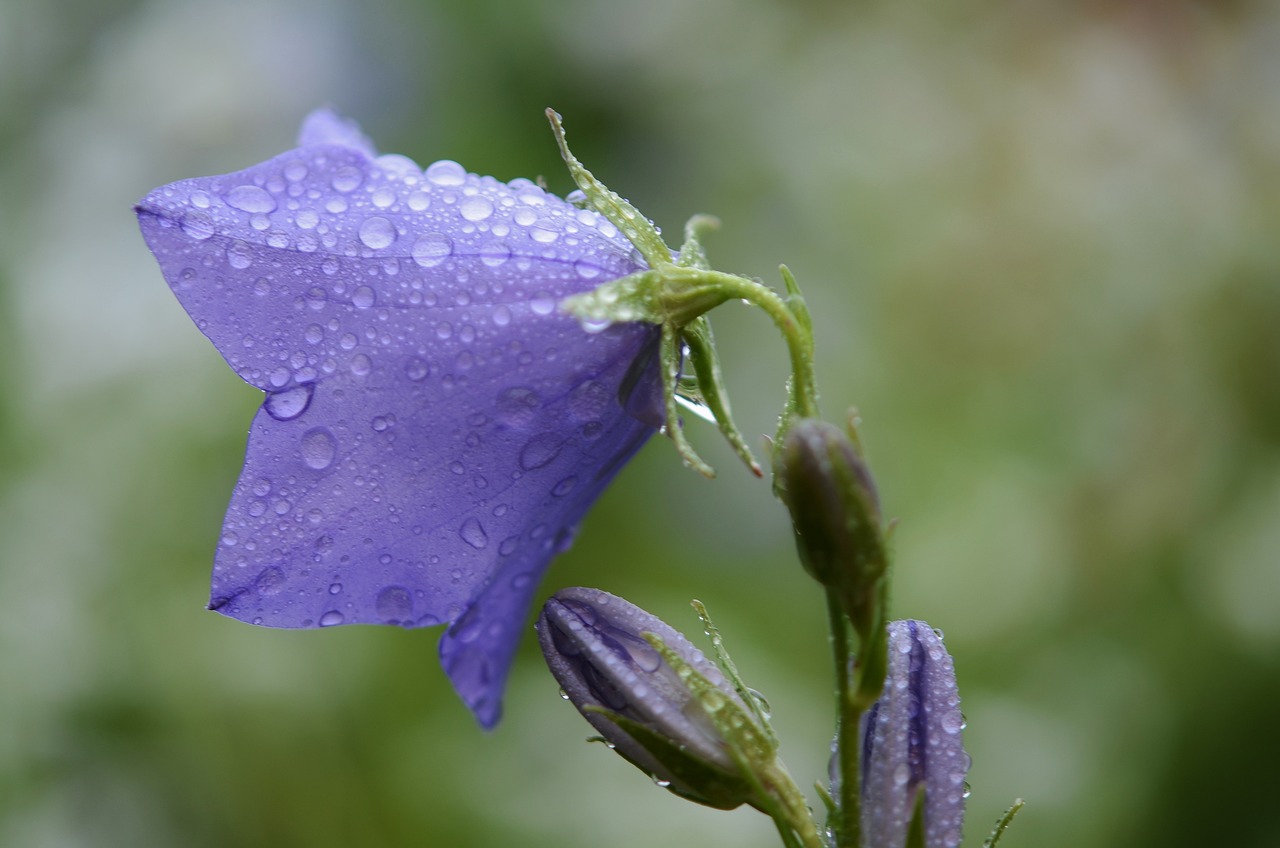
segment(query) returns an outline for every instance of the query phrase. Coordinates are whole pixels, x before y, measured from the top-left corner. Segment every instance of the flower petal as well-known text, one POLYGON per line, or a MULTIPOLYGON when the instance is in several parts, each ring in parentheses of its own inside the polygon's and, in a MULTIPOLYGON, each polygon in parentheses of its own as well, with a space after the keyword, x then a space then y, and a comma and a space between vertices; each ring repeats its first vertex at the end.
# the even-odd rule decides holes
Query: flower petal
POLYGON ((245 621, 284 628, 372 622, 417 627, 456 622, 441 642, 442 660, 460 694, 487 728, 498 721, 501 692, 537 580, 612 476, 654 430, 626 407, 654 407, 656 328, 633 323, 591 334, 555 309, 560 298, 639 269, 630 245, 599 215, 573 207, 523 179, 504 184, 441 161, 423 171, 403 156, 377 156, 357 127, 324 110, 306 120, 299 148, 239 173, 177 182, 152 192, 136 207, 142 231, 180 302, 239 376, 268 394, 251 427, 245 465, 227 513, 215 561, 210 608, 245 621))

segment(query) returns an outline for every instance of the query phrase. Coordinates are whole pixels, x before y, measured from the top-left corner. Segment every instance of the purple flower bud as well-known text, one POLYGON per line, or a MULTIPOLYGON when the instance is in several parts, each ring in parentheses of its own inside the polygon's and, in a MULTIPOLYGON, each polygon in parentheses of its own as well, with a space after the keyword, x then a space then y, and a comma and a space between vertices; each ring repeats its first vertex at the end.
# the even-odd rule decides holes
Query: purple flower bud
POLYGON ((792 425, 784 439, 779 462, 781 488, 792 517, 799 557, 809 574, 836 593, 855 628, 864 640, 880 620, 881 585, 887 566, 878 497, 870 472, 849 438, 840 428, 819 420, 803 418, 792 425))
POLYGON ((749 785, 743 780, 726 741, 689 687, 643 635, 652 634, 718 690, 723 699, 748 711, 718 668, 678 632, 654 616, 620 598, 596 589, 568 588, 549 598, 536 624, 539 641, 548 664, 566 696, 616 751, 671 791, 705 804, 727 809, 751 800, 749 785))
POLYGON ((243 472, 231 498, 215 559, 209 608, 265 627, 310 628, 342 624, 451 625, 439 644, 441 660, 456 689, 485 728, 497 723, 504 683, 538 581, 554 555, 569 546, 575 527, 611 478, 663 420, 656 362, 657 327, 623 323, 593 334, 556 309, 560 299, 641 269, 627 240, 596 212, 578 209, 522 178, 505 184, 442 160, 422 169, 404 156, 378 155, 356 126, 323 109, 306 119, 298 148, 236 174, 179 181, 151 192, 136 208, 142 231, 176 297, 239 376, 267 394, 250 430, 243 472))
POLYGON ((924 790, 923 822, 926 848, 954 848, 960 844, 966 794, 965 778, 971 762, 962 745, 963 723, 953 663, 938 633, 920 620, 892 621, 888 626, 888 672, 882 696, 863 717, 862 784, 862 827, 864 848, 903 848, 919 791, 924 790))

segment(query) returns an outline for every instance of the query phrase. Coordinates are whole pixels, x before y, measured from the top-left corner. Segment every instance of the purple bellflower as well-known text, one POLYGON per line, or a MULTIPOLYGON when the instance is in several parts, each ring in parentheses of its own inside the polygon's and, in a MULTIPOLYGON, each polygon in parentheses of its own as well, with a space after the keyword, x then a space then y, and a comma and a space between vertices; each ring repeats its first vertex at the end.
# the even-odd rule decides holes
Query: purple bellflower
POLYGON ((250 623, 287 629, 365 623, 419 627, 450 624, 439 644, 440 661, 461 697, 486 729, 499 721, 503 688, 537 583, 553 557, 567 548, 579 521, 613 476, 663 421, 654 325, 622 322, 593 333, 557 309, 560 299, 645 268, 628 240, 600 214, 565 202, 523 178, 506 183, 470 174, 452 160, 420 167, 403 156, 378 154, 356 126, 323 109, 305 120, 297 148, 242 172, 176 182, 153 191, 135 207, 143 234, 178 300, 238 375, 267 394, 250 430, 244 466, 227 511, 213 569, 210 609, 250 623))
POLYGON ((955 848, 960 844, 966 792, 965 778, 971 762, 962 745, 963 718, 960 709, 953 662, 938 634, 922 621, 900 620, 888 624, 888 671, 882 696, 863 717, 862 784, 862 830, 864 848, 902 848, 905 844, 919 793, 923 790, 923 823, 926 848, 955 848))

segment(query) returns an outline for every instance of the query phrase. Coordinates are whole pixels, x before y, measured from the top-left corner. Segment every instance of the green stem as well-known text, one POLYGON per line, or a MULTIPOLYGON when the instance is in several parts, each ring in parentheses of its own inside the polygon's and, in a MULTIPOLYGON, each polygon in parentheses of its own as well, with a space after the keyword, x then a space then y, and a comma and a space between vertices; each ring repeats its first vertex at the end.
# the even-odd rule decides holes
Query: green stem
POLYGON ((688 287, 713 291, 721 300, 742 299, 764 310, 782 333, 790 355, 796 412, 803 417, 817 417, 818 413, 816 382, 813 369, 813 339, 805 332, 788 306, 775 291, 764 285, 744 277, 722 272, 691 268, 664 268, 664 277, 669 281, 693 284, 688 287))
POLYGON ((859 848, 861 839, 860 800, 861 771, 859 762, 861 743, 859 736, 861 711, 855 699, 850 672, 851 668, 850 633, 843 609, 835 593, 828 590, 827 601, 835 667, 837 702, 837 753, 841 778, 838 802, 840 818, 836 836, 838 848, 859 848))

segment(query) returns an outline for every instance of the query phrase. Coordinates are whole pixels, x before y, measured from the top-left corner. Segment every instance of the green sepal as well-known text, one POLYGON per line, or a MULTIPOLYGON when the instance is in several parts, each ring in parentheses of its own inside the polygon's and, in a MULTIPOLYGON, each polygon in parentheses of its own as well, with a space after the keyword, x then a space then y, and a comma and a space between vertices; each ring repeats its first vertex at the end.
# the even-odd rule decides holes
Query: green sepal
POLYGON ((997 822, 991 833, 983 842, 983 848, 995 848, 1014 818, 1025 805, 1024 799, 1018 798, 1013 803, 997 822))
POLYGON ((926 787, 921 785, 916 796, 905 844, 905 848, 926 848, 924 815, 926 787))
POLYGON ((752 773, 761 774, 774 767, 778 747, 770 735, 757 725, 752 715, 669 647, 656 635, 645 632, 644 637, 663 657, 693 696, 693 704, 708 718, 735 760, 740 760, 752 773))
POLYGON ((711 642, 713 653, 717 664, 742 700, 752 711, 760 728, 767 736, 771 745, 777 750, 778 740, 772 728, 771 718, 762 701, 763 697, 747 686, 742 678, 723 643, 723 639, 718 629, 713 623, 705 606, 697 599, 690 602, 703 625, 706 633, 711 642))
MULTIPOLYGON (((700 804, 717 809, 729 810, 752 801, 754 794, 751 781, 710 764, 690 753, 687 748, 669 739, 647 726, 602 707, 588 706, 585 710, 602 715, 629 735, 666 770, 667 775, 651 775, 657 783, 677 795, 700 804)), ((634 765, 644 770, 643 764, 632 761, 634 765)), ((621 747, 614 751, 626 756, 621 747)))
POLYGON ((695 319, 682 329, 681 336, 688 351, 688 358, 695 371, 698 397, 707 407, 725 438, 750 471, 757 477, 763 477, 763 471, 733 420, 716 349, 709 319, 705 314, 695 319))

